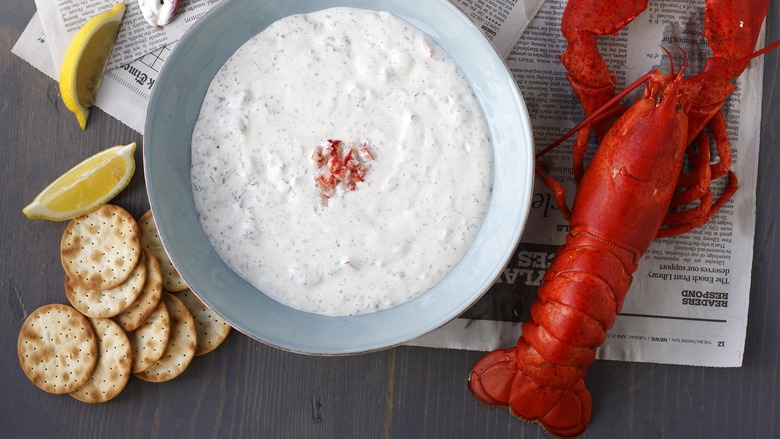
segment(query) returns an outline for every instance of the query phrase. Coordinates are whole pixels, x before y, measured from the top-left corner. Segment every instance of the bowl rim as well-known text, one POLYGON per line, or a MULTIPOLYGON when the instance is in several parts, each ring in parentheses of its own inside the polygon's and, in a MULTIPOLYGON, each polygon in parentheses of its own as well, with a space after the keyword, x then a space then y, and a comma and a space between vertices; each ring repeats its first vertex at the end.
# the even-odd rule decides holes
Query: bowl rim
POLYGON ((425 334, 453 320, 485 294, 513 255, 528 217, 533 186, 533 140, 529 115, 511 72, 479 29, 458 9, 447 0, 420 0, 412 4, 402 1, 356 0, 295 0, 261 3, 250 0, 226 0, 202 18, 185 33, 168 56, 159 74, 148 105, 143 150, 144 173, 149 200, 161 240, 176 268, 198 297, 237 330, 254 339, 283 350, 314 355, 341 355, 375 351, 396 346, 425 334), (332 317, 298 311, 281 304, 258 291, 224 265, 205 238, 196 214, 195 221, 181 222, 180 215, 192 201, 189 170, 191 133, 202 100, 214 74, 241 44, 279 18, 296 13, 306 13, 332 7, 352 7, 390 12, 423 31, 454 58, 466 75, 481 105, 490 129, 494 155, 493 184, 488 212, 474 242, 461 260, 446 277, 429 291, 408 302, 386 310, 354 316, 332 317), (240 306, 229 299, 235 289, 257 295, 244 297, 249 302, 240 306), (181 151, 186 150, 186 166, 182 162, 181 151), (469 292, 458 291, 465 282, 469 292), (182 192, 185 184, 190 197, 182 192), (447 301, 448 296, 454 297, 453 304, 447 301))

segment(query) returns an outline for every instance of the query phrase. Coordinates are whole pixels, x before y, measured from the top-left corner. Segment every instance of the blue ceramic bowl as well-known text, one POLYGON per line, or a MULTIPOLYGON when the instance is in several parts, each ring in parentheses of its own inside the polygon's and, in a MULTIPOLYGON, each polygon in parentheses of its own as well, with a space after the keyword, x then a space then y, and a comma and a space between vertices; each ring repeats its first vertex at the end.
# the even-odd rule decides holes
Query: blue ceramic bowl
POLYGON ((472 22, 447 0, 387 1, 365 0, 227 0, 203 18, 186 33, 169 55, 154 86, 147 114, 143 152, 145 178, 151 206, 163 243, 176 267, 195 293, 209 306, 240 332, 275 347, 300 353, 331 355, 366 352, 398 345, 436 329, 459 315, 479 299, 492 284, 512 256, 528 216, 533 180, 533 149, 531 128, 526 108, 512 76, 489 42, 472 22), (460 66, 471 84, 489 125, 494 151, 494 179, 489 209, 475 240, 463 258, 443 280, 416 299, 384 311, 349 317, 330 317, 298 311, 276 302, 245 281, 224 264, 212 248, 199 223, 190 184, 191 136, 205 94, 213 77, 223 64, 244 42, 284 16, 341 6, 388 11, 416 26, 451 55, 460 66))

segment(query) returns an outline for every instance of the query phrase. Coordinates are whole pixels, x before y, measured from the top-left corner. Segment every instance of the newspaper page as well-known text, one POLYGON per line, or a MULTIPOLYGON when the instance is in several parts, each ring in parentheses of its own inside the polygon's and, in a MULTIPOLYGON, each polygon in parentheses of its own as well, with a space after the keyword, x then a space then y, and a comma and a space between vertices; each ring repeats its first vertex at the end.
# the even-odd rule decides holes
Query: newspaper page
MULTIPOLYGON (((171 23, 162 27, 152 27, 144 18, 136 0, 125 0, 126 9, 114 47, 107 66, 109 71, 138 59, 178 40, 193 23, 223 0, 182 0, 171 23)), ((59 65, 70 42, 75 34, 92 16, 112 8, 119 1, 115 0, 35 0, 40 20, 43 27, 54 62, 55 76, 59 76, 59 65)))
POLYGON ((524 1, 510 0, 451 0, 451 2, 464 12, 482 31, 486 37, 490 39, 500 56, 504 59, 508 56, 523 32, 544 2, 544 0, 528 0, 524 1))
MULTIPOLYGON (((149 26, 142 17, 135 0, 126 1, 127 8, 103 83, 96 97, 95 105, 143 135, 146 109, 152 87, 162 64, 184 31, 223 0, 183 0, 177 15, 169 25, 159 29, 149 26)), ((28 26, 28 31, 19 40, 13 49, 14 53, 30 62, 38 57, 40 46, 47 46, 51 53, 52 62, 34 66, 55 80, 59 75, 59 65, 69 42, 83 23, 99 11, 108 10, 116 0, 35 0, 38 11, 28 26), (35 32, 40 28, 42 33, 35 32)), ((499 53, 508 54, 544 0, 527 0, 519 2, 511 0, 454 0, 456 6, 465 11, 492 41, 499 53)))
MULTIPOLYGON (((731 169, 738 175, 740 187, 735 196, 704 226, 679 236, 655 241, 641 260, 621 312, 598 354, 601 359, 728 367, 741 366, 745 341, 755 221, 755 200, 762 91, 763 61, 756 58, 735 82, 739 89, 728 99, 724 111, 734 160, 731 169)), ((532 211, 517 252, 494 285, 482 299, 462 316, 439 330, 415 340, 412 344, 481 350, 512 347, 521 333, 520 324, 529 316, 529 306, 557 249, 564 241, 569 226, 559 213, 549 189, 537 179, 532 200, 532 211)), ((565 0, 547 0, 507 59, 507 63, 517 81, 531 116, 537 150, 550 143, 583 119, 582 111, 566 79, 566 73, 557 56, 565 51, 566 43, 559 31, 565 0)), ((674 61, 677 69, 683 63, 679 47, 688 54, 688 72, 699 72, 710 52, 702 32, 704 20, 704 0, 654 0, 643 13, 617 35, 602 38, 598 46, 618 79, 618 91, 655 67, 668 72, 669 60, 660 46, 664 45, 677 54, 674 61)), ((571 148, 560 147, 545 157, 549 172, 566 187, 569 204, 576 190, 572 175, 571 148)), ((717 196, 726 181, 721 178, 713 185, 717 196)))
MULTIPOLYGON (((146 108, 150 97, 152 88, 162 65, 170 51, 170 46, 165 46, 155 51, 147 54, 139 59, 115 69, 109 70, 104 76, 103 82, 96 96, 95 106, 102 109, 129 127, 142 134, 145 121, 146 108)), ((48 39, 44 30, 38 12, 31 20, 15 45, 11 52, 27 61, 34 67, 55 80, 58 76, 55 71, 55 64, 48 50, 47 43, 48 39)))

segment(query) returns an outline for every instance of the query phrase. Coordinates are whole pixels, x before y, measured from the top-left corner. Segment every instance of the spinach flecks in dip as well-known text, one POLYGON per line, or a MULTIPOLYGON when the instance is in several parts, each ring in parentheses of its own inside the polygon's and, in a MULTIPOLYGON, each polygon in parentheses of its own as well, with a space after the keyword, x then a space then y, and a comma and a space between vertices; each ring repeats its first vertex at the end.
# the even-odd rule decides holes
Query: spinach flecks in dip
POLYGON ((336 316, 361 314, 389 308, 415 298, 443 279, 465 254, 478 231, 489 204, 492 176, 492 150, 487 125, 471 88, 455 62, 423 33, 390 14, 342 7, 280 19, 239 48, 216 75, 206 95, 192 138, 192 189, 203 229, 222 260, 243 278, 274 299, 298 310, 336 316), (349 146, 370 145, 371 157, 359 162, 367 168, 352 188, 336 184, 323 203, 323 186, 316 181, 323 172, 323 163, 313 159, 313 153, 335 138, 349 146))

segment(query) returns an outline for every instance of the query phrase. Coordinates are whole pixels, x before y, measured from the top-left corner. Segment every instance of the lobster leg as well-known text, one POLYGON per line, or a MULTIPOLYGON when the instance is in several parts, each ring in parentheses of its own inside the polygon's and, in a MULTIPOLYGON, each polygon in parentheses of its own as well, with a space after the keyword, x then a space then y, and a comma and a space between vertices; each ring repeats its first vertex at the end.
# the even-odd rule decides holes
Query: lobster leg
POLYGON ((566 201, 565 191, 561 184, 551 176, 544 170, 544 164, 540 161, 535 162, 535 172, 542 180, 546 186, 550 189, 558 207, 564 219, 568 221, 571 213, 566 201))
POLYGON ((681 175, 677 185, 678 192, 673 197, 670 207, 676 207, 685 206, 698 200, 698 205, 686 210, 669 212, 664 220, 664 227, 658 231, 658 238, 673 236, 685 233, 705 223, 731 198, 738 188, 738 181, 736 175, 729 170, 732 160, 729 140, 727 136, 725 122, 721 113, 717 112, 711 121, 710 125, 719 158, 715 163, 710 163, 710 138, 705 131, 701 131, 694 142, 688 148, 688 156, 693 168, 690 172, 681 175), (725 175, 729 176, 726 186, 713 205, 713 195, 710 185, 712 181, 725 175))
POLYGON ((711 130, 720 160, 718 162, 711 164, 711 171, 712 179, 718 178, 728 173, 732 163, 731 144, 727 134, 727 130, 722 112, 718 112, 709 122, 709 126, 711 130))
POLYGON ((738 177, 731 171, 727 171, 728 182, 722 193, 714 203, 712 203, 712 193, 708 195, 709 199, 705 199, 701 204, 712 205, 708 209, 685 211, 681 212, 669 213, 664 222, 667 227, 661 228, 655 238, 661 238, 679 235, 687 232, 704 224, 719 210, 725 205, 738 189, 738 177))
POLYGON ((697 141, 689 145, 686 152, 691 170, 681 175, 677 184, 677 191, 673 197, 670 207, 674 208, 686 205, 702 198, 711 191, 710 186, 712 175, 710 161, 710 152, 709 137, 702 133, 697 137, 697 141))

